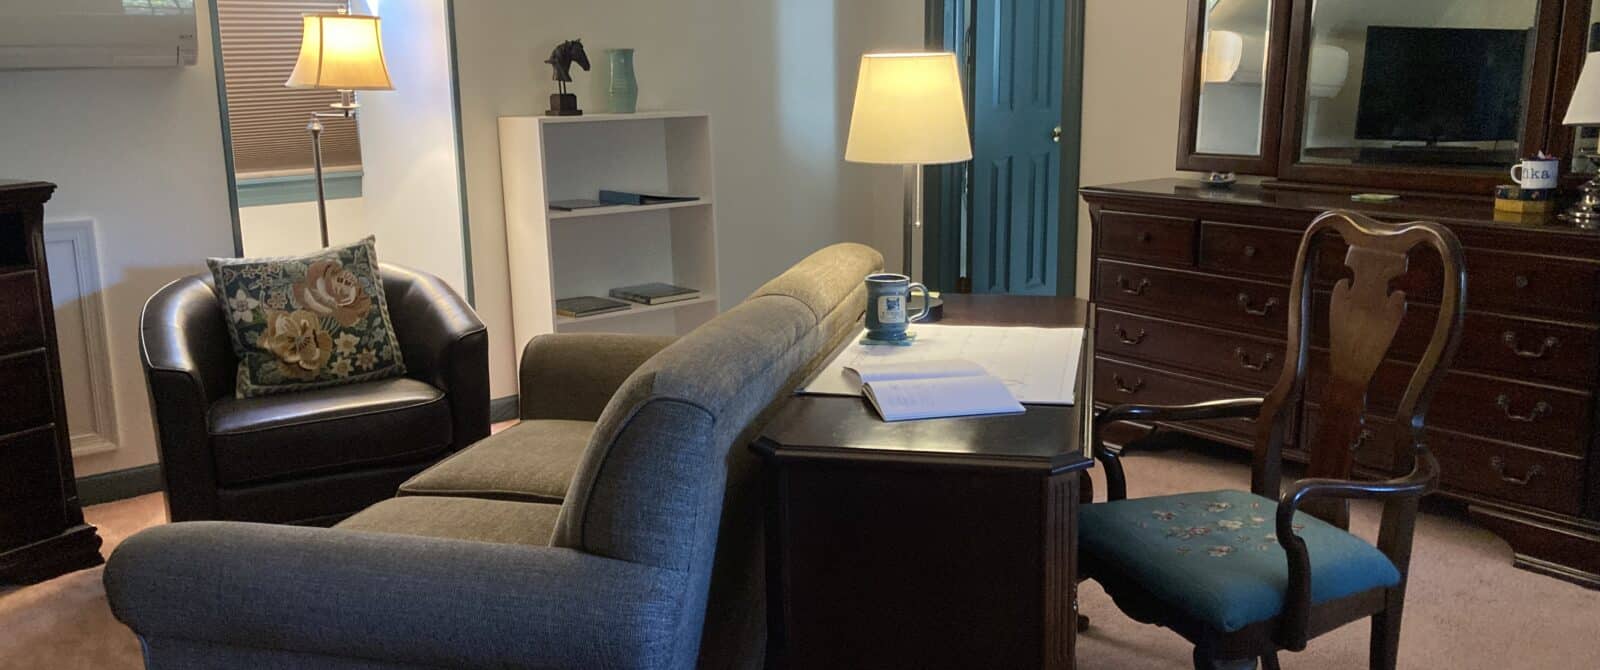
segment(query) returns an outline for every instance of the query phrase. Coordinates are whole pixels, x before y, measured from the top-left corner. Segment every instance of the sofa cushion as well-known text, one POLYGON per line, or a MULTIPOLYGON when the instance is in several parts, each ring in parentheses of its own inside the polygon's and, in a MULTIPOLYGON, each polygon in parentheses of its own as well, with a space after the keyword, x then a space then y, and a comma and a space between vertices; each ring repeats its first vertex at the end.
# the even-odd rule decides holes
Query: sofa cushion
POLYGON ((224 398, 211 406, 208 419, 218 483, 225 486, 410 461, 438 455, 452 446, 451 411, 443 393, 430 385, 407 377, 249 399, 224 398))
POLYGON ((529 502, 560 503, 564 498, 573 475, 594 430, 594 422, 571 420, 530 420, 521 422, 480 441, 412 478, 400 487, 400 495, 457 496, 529 502))
MULTIPOLYGON (((1111 570, 1191 617, 1228 633, 1280 614, 1288 581, 1287 557, 1275 534, 1278 502, 1246 492, 1225 490, 1115 501, 1085 506, 1081 513, 1080 544, 1083 561, 1097 572, 1111 570)), ((1312 605, 1399 583, 1399 572, 1383 553, 1360 538, 1309 515, 1296 512, 1295 533, 1306 542, 1310 560, 1312 605)))
POLYGON ((508 544, 548 546, 560 505, 437 496, 403 497, 382 501, 335 525, 340 529, 508 544))
POLYGON ((223 305, 234 352, 239 359, 235 396, 244 398, 396 377, 405 373, 400 346, 391 321, 378 268, 373 236, 353 244, 320 250, 303 256, 253 259, 208 258, 223 305))

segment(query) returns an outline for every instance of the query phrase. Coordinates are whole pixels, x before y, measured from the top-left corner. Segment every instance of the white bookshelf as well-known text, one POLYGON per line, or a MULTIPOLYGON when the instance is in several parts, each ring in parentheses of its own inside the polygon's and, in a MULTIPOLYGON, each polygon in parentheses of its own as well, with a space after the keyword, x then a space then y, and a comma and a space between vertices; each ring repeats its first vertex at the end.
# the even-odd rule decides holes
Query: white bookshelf
POLYGON ((518 350, 535 335, 554 332, 620 332, 654 334, 682 334, 715 316, 719 310, 710 118, 697 112, 643 112, 635 114, 587 114, 575 117, 509 116, 498 119, 515 335, 518 350), (579 318, 556 316, 554 306, 556 299, 585 295, 606 297, 610 288, 655 281, 668 282, 701 290, 700 298, 661 305, 633 305, 629 310, 579 318), (698 196, 695 201, 638 206, 615 206, 569 211, 550 210, 550 201, 596 197, 600 189, 698 196))

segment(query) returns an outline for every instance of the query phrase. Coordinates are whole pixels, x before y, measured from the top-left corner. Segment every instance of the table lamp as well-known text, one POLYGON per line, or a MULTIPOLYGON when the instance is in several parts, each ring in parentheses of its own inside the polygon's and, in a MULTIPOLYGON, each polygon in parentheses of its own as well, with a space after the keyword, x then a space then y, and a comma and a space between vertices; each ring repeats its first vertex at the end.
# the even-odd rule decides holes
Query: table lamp
MULTIPOLYGON (((1598 52, 1591 51, 1588 55, 1571 98, 1563 124, 1569 126, 1591 126, 1600 125, 1600 59, 1595 58, 1598 52)), ((1600 228, 1600 173, 1581 187, 1581 198, 1561 217, 1579 228, 1590 229, 1600 228)))
POLYGON ((862 57, 845 155, 848 162, 903 165, 905 177, 903 249, 904 274, 913 278, 913 231, 922 225, 923 165, 963 162, 972 158, 965 105, 954 53, 920 53, 867 54, 862 57))
POLYGON ((304 14, 301 47, 296 64, 285 86, 290 88, 339 90, 341 101, 330 104, 334 112, 313 112, 306 129, 311 133, 319 220, 323 248, 329 244, 320 135, 323 131, 322 118, 354 119, 359 106, 354 95, 355 90, 394 90, 383 57, 379 17, 350 14, 342 10, 338 13, 304 14))

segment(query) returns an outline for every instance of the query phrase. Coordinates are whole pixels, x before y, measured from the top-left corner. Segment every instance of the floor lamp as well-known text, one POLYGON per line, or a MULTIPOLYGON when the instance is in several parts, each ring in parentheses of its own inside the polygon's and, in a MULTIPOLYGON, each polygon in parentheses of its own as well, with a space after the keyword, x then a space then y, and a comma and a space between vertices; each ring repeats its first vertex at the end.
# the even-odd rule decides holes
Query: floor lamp
POLYGON ((339 90, 341 101, 331 104, 331 112, 313 112, 307 127, 312 139, 313 161, 322 247, 329 246, 321 141, 323 118, 354 119, 360 106, 355 99, 355 90, 394 90, 383 57, 379 18, 374 16, 341 13, 308 14, 303 16, 302 43, 297 62, 285 86, 290 88, 339 90))
MULTIPOLYGON (((914 279, 914 231, 922 226, 923 166, 968 161, 972 156, 964 99, 954 53, 915 53, 867 54, 862 57, 845 155, 846 162, 904 165, 905 177, 903 248, 903 273, 914 279)), ((929 308, 936 309, 940 302, 931 297, 929 308)))

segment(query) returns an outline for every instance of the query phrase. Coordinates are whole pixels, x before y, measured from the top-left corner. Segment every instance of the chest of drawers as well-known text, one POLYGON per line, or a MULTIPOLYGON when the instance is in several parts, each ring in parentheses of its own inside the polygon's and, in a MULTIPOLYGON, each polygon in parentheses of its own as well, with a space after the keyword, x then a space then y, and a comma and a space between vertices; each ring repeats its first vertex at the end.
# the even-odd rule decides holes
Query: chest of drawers
POLYGON ((85 524, 77 496, 66 419, 42 227, 43 207, 55 188, 50 183, 0 181, 0 409, 0 540, 0 583, 32 582, 101 563, 100 540, 93 527, 85 524))
MULTIPOLYGON (((1342 207, 1390 221, 1433 220, 1451 227, 1465 246, 1467 305, 1460 348, 1427 416, 1431 446, 1442 464, 1442 494, 1465 502, 1472 517, 1511 543, 1519 566, 1600 588, 1600 454, 1595 451, 1596 383, 1600 367, 1600 233, 1496 222, 1489 202, 1411 198, 1385 205, 1356 205, 1346 195, 1242 185, 1217 191, 1192 181, 1158 180, 1083 189, 1093 222, 1091 297, 1099 306, 1095 402, 1106 406, 1126 402, 1169 404, 1260 394, 1275 384, 1283 362, 1290 280, 1302 231, 1321 212, 1342 207)), ((1389 429, 1396 404, 1436 317, 1440 274, 1438 260, 1419 253, 1393 288, 1406 291, 1413 303, 1368 395, 1368 432, 1375 436, 1389 429)), ((1311 374, 1288 454, 1295 459, 1297 438, 1317 434, 1319 388, 1326 376, 1326 360, 1314 346, 1311 374)), ((1334 239, 1321 246, 1313 323, 1327 314, 1328 292, 1342 271, 1343 245, 1334 239)), ((1236 420, 1170 427, 1224 444, 1253 448, 1254 426, 1236 420)), ((1352 444, 1360 470, 1371 477, 1392 473, 1397 466, 1385 440, 1371 439, 1352 444)), ((1114 426, 1107 435, 1113 443, 1145 434, 1146 426, 1114 426)), ((1314 345, 1326 347, 1326 324, 1315 330, 1314 345)))

